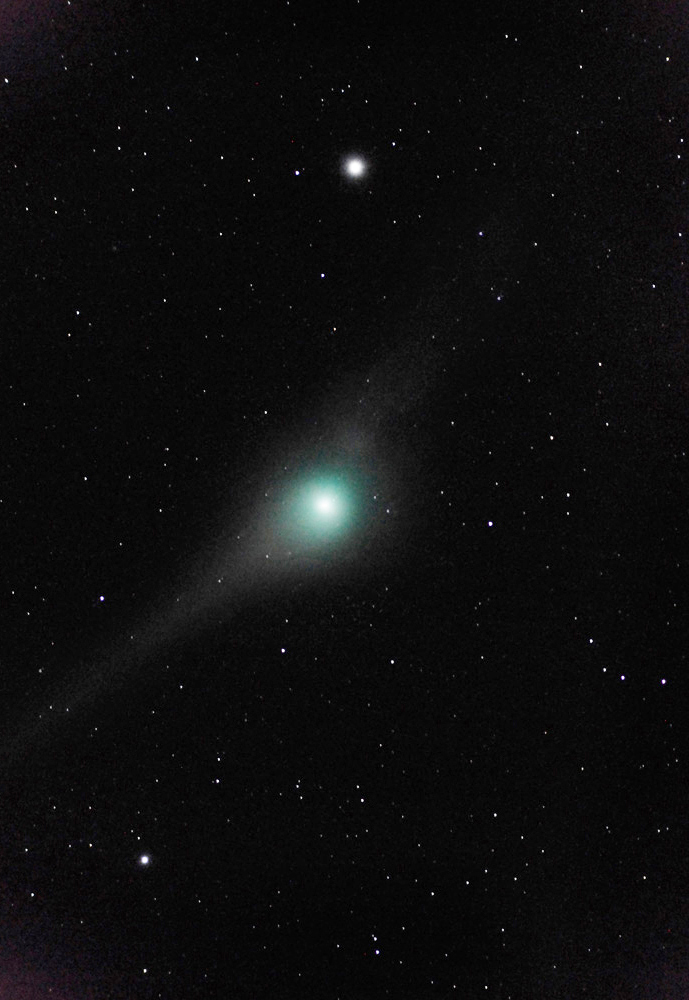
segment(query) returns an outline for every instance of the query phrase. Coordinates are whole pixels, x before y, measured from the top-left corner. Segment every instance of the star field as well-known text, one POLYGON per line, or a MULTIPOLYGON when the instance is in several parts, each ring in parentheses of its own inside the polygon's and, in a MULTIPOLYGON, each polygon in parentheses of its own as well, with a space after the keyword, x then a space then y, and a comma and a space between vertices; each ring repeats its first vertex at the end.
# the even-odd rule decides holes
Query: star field
POLYGON ((89 0, 11 1, 0 14, 2 425, 0 624, 0 995, 21 1000, 235 998, 568 1000, 687 996, 686 811, 687 430, 686 253, 687 234, 686 15, 668 4, 432 6, 394 17, 366 3, 156 9, 128 0, 109 11, 89 0))

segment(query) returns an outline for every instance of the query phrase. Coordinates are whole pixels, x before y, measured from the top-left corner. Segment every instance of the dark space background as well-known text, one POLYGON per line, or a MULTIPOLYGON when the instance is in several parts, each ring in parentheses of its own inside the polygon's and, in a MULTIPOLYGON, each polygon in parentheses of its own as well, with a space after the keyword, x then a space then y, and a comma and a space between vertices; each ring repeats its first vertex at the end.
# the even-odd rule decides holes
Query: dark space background
POLYGON ((13 1000, 167 998, 685 998, 689 990, 689 830, 687 709, 687 402, 689 395, 686 310, 689 14, 683 4, 429 4, 409 13, 370 2, 229 4, 8 0, 0 14, 0 371, 2 382, 0 481, 0 996, 13 1000), (273 574, 231 569, 269 494, 302 462, 330 463, 345 439, 349 459, 367 468, 367 523, 353 526, 351 547, 273 574), (228 604, 209 604, 202 622, 169 628, 169 605, 217 559, 227 562, 228 604), (128 655, 137 628, 159 635, 146 657, 128 655), (356 180, 341 170, 347 155, 361 155, 368 170, 356 180))

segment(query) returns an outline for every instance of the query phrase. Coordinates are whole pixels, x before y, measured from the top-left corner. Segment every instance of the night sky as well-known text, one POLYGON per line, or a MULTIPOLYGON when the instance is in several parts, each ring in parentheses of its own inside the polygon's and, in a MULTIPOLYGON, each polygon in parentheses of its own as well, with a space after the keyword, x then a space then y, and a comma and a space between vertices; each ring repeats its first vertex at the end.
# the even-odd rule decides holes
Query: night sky
POLYGON ((681 2, 420 4, 414 13, 372 2, 162 3, 111 0, 4 0, 0 14, 0 996, 9 1000, 284 1000, 441 1000, 486 997, 502 1000, 685 1000, 689 993, 689 680, 687 676, 688 457, 689 11, 681 2))

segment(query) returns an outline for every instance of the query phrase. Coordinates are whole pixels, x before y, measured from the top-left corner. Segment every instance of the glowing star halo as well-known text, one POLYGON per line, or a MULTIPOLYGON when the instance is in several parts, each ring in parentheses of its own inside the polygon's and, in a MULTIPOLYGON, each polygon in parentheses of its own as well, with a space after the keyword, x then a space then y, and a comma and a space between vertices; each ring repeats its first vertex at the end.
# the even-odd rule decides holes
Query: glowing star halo
POLYGON ((344 163, 344 171, 351 179, 359 179, 366 173, 366 164, 362 157, 356 156, 349 156, 344 163))

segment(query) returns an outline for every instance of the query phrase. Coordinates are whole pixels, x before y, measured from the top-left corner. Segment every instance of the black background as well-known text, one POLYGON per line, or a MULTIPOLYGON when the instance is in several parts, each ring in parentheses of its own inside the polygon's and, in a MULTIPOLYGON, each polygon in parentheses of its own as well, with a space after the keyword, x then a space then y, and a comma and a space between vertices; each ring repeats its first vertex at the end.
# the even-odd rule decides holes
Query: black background
POLYGON ((0 17, 2 536, 0 811, 0 994, 11 998, 361 997, 686 997, 687 987, 686 543, 687 535, 686 160, 686 22, 678 6, 660 3, 617 5, 431 4, 410 15, 371 3, 190 5, 11 0, 0 17), (294 471, 343 457, 365 476, 367 510, 348 547, 275 573, 232 570, 235 554, 294 471), (228 604, 204 599, 203 565, 226 561, 228 604), (171 628, 174 601, 188 589, 206 609, 171 628), (350 152, 363 156, 368 171, 356 181, 341 171, 350 152), (146 656, 131 655, 132 634, 156 635, 146 656))

